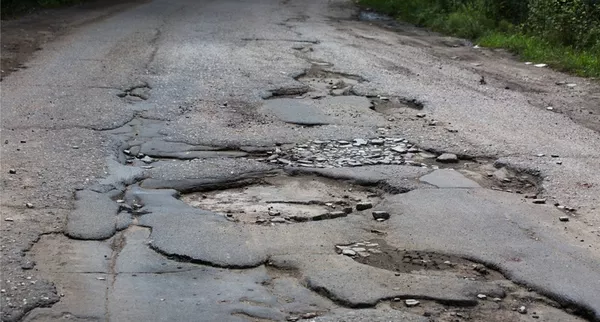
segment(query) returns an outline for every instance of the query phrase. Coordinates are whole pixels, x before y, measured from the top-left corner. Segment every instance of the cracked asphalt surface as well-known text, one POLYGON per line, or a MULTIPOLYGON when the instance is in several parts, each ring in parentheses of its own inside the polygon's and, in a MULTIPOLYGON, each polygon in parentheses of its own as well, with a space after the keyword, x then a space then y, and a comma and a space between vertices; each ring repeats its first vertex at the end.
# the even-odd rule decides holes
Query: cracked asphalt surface
POLYGON ((538 321, 600 321, 600 85, 592 81, 521 63, 502 51, 475 48, 467 42, 388 21, 360 21, 357 8, 348 0, 315 1, 231 1, 154 0, 132 5, 70 30, 42 47, 25 65, 2 79, 1 147, 2 157, 1 317, 3 321, 538 321))

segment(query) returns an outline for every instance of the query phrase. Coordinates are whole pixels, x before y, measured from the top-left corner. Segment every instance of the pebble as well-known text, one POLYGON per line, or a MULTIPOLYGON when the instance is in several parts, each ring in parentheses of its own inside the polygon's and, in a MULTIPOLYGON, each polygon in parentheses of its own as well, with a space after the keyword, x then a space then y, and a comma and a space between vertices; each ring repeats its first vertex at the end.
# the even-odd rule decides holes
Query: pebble
POLYGON ((359 212, 360 211, 372 208, 373 207, 372 203, 368 202, 361 202, 363 203, 358 203, 356 204, 356 208, 359 212))
POLYGON ((502 300, 502 299, 497 297, 492 299, 494 300, 492 301, 497 302, 501 302, 502 300))
POLYGON ((449 153, 444 153, 436 158, 436 159, 438 162, 447 163, 454 163, 458 162, 458 158, 457 155, 449 153))
POLYGON ((544 204, 546 203, 546 199, 534 199, 532 202, 535 204, 544 204))
POLYGON ((526 314, 527 312, 527 308, 525 306, 521 306, 516 310, 521 314, 526 314))
POLYGON ((405 305, 408 307, 414 307, 419 305, 421 303, 417 300, 412 299, 408 299, 406 300, 405 301, 405 305))
POLYGON ((403 154, 409 152, 406 149, 400 146, 394 146, 396 147, 392 147, 391 150, 395 152, 403 154))
POLYGON ((540 64, 536 64, 533 66, 540 68, 547 67, 547 64, 541 63, 540 64))
POLYGON ((415 115, 419 118, 423 118, 426 117, 426 114, 424 113, 419 113, 415 115))
POLYGON ((559 217, 559 220, 562 222, 567 222, 569 221, 569 217, 567 216, 563 216, 559 217))
POLYGON ((561 161, 557 161, 556 164, 558 165, 562 165, 563 162, 561 161))
POLYGON ((479 294, 476 296, 480 299, 485 299, 488 297, 484 294, 479 294))
POLYGON ((388 212, 384 211, 373 211, 372 214, 374 219, 378 220, 379 219, 387 220, 390 218, 390 214, 388 212))
POLYGON ((26 207, 30 209, 34 208, 34 205, 31 203, 26 203, 26 207))
POLYGON ((354 139, 354 143, 357 145, 361 146, 369 144, 368 143, 368 141, 364 139, 354 139))
POLYGON ((4 219, 4 220, 8 222, 12 222, 15 220, 13 218, 9 217, 8 217, 4 219))
POLYGON ((284 223, 286 222, 285 218, 277 217, 273 217, 275 218, 271 218, 270 221, 274 223, 284 223))
POLYGON ((351 249, 344 249, 343 251, 342 249, 342 254, 348 256, 356 256, 356 251, 355 251, 351 249))
POLYGON ((302 318, 305 319, 309 319, 316 318, 318 316, 317 313, 311 312, 307 313, 306 313, 302 315, 302 318))
POLYGON ((18 172, 14 169, 9 169, 9 174, 15 174, 18 172))
POLYGON ((565 85, 568 87, 571 88, 578 86, 577 85, 573 83, 569 83, 565 85))
POLYGON ((148 156, 144 156, 141 160, 143 162, 148 164, 154 162, 154 159, 148 156))
POLYGON ((543 157, 546 155, 542 153, 540 153, 535 156, 539 157, 543 157))
POLYGON ((550 106, 546 107, 547 110, 552 111, 554 108, 550 106))

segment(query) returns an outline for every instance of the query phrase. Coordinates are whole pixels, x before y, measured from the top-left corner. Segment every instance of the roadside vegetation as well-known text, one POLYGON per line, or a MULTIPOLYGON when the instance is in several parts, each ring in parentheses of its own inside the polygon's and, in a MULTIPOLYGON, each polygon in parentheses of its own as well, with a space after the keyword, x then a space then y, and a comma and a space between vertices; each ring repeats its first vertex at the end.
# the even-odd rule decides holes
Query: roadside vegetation
POLYGON ((520 55, 522 59, 539 63, 545 63, 557 69, 588 77, 600 77, 600 0, 358 0, 361 5, 392 16, 404 21, 456 36, 471 39, 481 46, 497 48, 505 48, 520 55))
POLYGON ((53 8, 67 5, 71 5, 76 4, 81 2, 81 0, 1 0, 1 15, 2 19, 14 17, 19 15, 25 13, 29 12, 35 9, 44 8, 53 8))

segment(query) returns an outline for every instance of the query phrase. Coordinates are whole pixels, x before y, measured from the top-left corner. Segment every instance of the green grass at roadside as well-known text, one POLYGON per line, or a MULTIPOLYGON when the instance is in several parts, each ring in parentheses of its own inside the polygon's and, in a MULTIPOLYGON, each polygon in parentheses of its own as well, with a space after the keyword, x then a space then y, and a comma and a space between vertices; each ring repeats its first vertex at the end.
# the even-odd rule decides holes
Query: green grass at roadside
POLYGON ((543 40, 538 37, 525 35, 521 33, 510 34, 499 32, 491 32, 479 38, 477 42, 482 46, 494 48, 505 48, 519 55, 522 59, 538 63, 545 63, 558 70, 570 72, 580 76, 589 77, 600 77, 600 50, 596 49, 584 49, 576 50, 570 47, 553 44, 543 40))
POLYGON ((600 39, 596 46, 578 48, 560 43, 548 41, 539 35, 528 34, 522 25, 518 27, 507 21, 509 16, 499 17, 485 0, 460 1, 442 0, 359 0, 360 5, 422 27, 427 27, 435 31, 459 37, 470 39, 482 46, 496 48, 505 48, 519 55, 521 59, 541 63, 545 63, 556 69, 587 77, 600 77, 600 39))

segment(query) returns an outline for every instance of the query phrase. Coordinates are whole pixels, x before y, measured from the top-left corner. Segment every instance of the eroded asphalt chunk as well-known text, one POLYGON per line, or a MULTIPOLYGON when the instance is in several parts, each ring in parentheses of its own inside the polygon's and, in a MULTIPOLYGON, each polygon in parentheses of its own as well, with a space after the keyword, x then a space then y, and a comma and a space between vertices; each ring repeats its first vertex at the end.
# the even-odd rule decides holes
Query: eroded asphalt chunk
MULTIPOLYGON (((592 204, 600 179, 584 170, 600 152, 598 135, 574 123, 567 143, 563 132, 544 140, 545 125, 530 128, 540 147, 514 139, 518 128, 498 133, 491 122, 474 124, 464 105, 485 109, 499 107, 509 98, 495 90, 485 95, 459 82, 452 75, 479 77, 456 61, 438 68, 440 56, 414 49, 426 43, 433 54, 444 39, 423 37, 417 29, 407 37, 396 23, 367 14, 372 22, 383 22, 387 29, 352 20, 357 8, 343 0, 332 1, 239 3, 231 0, 201 5, 193 1, 154 0, 91 25, 56 43, 57 55, 41 54, 30 67, 3 80, 3 152, 9 152, 3 174, 2 319, 8 321, 413 321, 571 321, 600 320, 600 261, 595 243, 599 234, 583 224, 597 224, 592 204), (587 194, 574 197, 566 192, 574 181, 587 194), (400 41, 405 46, 402 56, 388 53, 400 41), (86 63, 72 62, 73 53, 79 53, 86 63), (447 113, 449 101, 458 116, 447 113), (162 16, 160 24, 146 16, 162 16), (564 177, 568 185, 555 186, 564 177), (21 90, 36 85, 38 91, 21 90)), ((540 119, 528 109, 510 122, 572 122, 561 119, 540 119)), ((516 106, 532 95, 527 91, 510 96, 516 106)))

